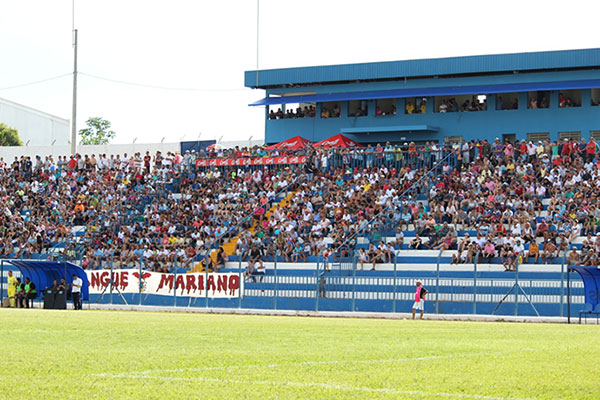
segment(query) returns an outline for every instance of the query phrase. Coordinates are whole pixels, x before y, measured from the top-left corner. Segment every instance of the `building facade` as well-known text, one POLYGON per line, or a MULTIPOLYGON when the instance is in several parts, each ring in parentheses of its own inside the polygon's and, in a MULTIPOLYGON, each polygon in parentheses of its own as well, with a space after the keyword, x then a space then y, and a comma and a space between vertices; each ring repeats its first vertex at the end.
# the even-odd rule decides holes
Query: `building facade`
POLYGON ((68 145, 70 138, 70 121, 44 112, 40 111, 0 98, 0 122, 5 123, 8 127, 17 129, 20 138, 24 145, 35 146, 68 145))
POLYGON ((266 90, 266 97, 250 106, 265 106, 265 143, 275 143, 297 135, 316 141, 341 133, 360 143, 392 142, 397 143, 412 141, 418 143, 481 139, 533 140, 600 137, 600 49, 573 50, 477 56, 264 70, 245 72, 245 86, 266 90))

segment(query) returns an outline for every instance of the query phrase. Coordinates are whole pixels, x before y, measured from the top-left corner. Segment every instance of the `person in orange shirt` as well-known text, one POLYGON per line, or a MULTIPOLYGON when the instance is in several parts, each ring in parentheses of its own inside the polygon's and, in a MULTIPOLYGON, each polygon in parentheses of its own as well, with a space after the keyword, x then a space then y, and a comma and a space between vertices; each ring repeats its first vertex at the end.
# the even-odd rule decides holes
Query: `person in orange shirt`
POLYGON ((85 209, 85 208, 81 202, 82 201, 78 201, 74 209, 75 212, 78 213, 83 213, 85 209))

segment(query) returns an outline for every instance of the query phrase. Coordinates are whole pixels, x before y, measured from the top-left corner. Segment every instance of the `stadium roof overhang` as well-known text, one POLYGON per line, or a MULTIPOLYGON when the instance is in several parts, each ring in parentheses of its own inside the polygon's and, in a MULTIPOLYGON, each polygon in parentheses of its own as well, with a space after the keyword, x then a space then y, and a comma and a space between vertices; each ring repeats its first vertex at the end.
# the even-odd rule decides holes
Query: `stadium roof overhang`
POLYGON ((339 131, 343 134, 353 134, 376 133, 403 132, 435 132, 439 131, 439 127, 432 126, 428 125, 403 125, 401 126, 385 126, 371 127, 349 128, 344 128, 339 131))
POLYGON ((402 98, 475 94, 490 94, 535 91, 564 90, 577 89, 600 88, 600 79, 566 81, 498 84, 419 88, 382 90, 356 92, 328 93, 294 96, 272 96, 264 98, 249 105, 254 106, 272 105, 296 103, 310 103, 355 100, 367 100, 391 98, 402 98))

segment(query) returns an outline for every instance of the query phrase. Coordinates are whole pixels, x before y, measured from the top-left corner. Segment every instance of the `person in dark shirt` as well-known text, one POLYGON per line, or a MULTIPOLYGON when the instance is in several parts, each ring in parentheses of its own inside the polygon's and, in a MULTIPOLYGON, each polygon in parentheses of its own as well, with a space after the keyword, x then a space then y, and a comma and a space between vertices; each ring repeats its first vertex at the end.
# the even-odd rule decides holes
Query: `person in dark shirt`
POLYGON ((248 265, 247 269, 244 274, 246 275, 247 279, 252 279, 255 283, 256 279, 254 275, 265 275, 265 269, 263 263, 263 249, 256 244, 252 244, 251 249, 249 253, 249 258, 248 265))
POLYGON ((27 277, 28 278, 25 278, 24 290, 25 308, 29 308, 30 306, 30 300, 33 301, 37 296, 37 292, 35 284, 27 277))
POLYGON ((18 277, 15 284, 16 288, 15 298, 16 300, 16 305, 19 309, 24 307, 23 301, 25 297, 25 286, 18 277))

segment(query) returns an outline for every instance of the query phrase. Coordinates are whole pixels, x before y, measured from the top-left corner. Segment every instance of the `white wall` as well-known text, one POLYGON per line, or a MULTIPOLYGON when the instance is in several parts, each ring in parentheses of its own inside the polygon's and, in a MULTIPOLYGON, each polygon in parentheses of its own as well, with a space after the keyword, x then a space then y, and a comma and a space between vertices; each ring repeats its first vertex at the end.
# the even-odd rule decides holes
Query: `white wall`
POLYGON ((70 121, 6 100, 0 98, 0 122, 4 123, 9 127, 17 129, 22 142, 25 144, 29 141, 31 146, 50 146, 55 140, 55 145, 68 145, 70 136, 70 121))
MULTIPOLYGON (((77 152, 83 155, 100 154, 121 154, 126 153, 130 155, 140 151, 143 155, 148 150, 153 156, 156 151, 161 151, 163 154, 169 151, 176 152, 180 151, 180 143, 152 143, 148 144, 140 143, 134 144, 111 144, 103 145, 77 146, 77 152)), ((70 155, 70 146, 66 145, 56 146, 29 146, 7 147, 0 147, 0 156, 6 161, 13 161, 15 156, 19 157, 23 155, 34 157, 37 155, 43 157, 51 155, 55 158, 59 155, 70 155)))

